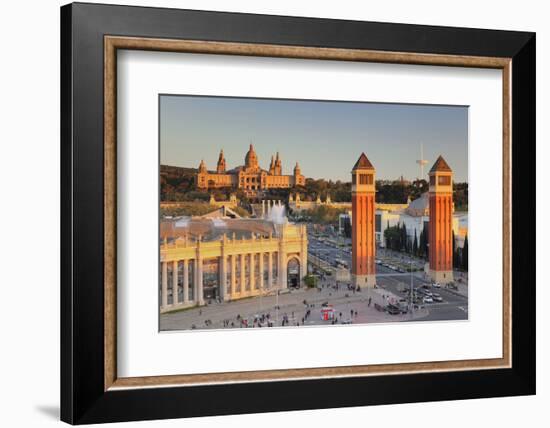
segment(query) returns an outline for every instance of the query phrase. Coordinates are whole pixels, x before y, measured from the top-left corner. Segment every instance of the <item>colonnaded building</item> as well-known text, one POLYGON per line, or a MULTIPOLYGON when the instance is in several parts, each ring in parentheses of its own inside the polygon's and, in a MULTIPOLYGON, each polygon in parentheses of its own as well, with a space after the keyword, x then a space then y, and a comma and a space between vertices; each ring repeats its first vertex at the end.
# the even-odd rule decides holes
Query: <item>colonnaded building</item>
POLYGON ((267 295, 289 287, 298 287, 307 272, 307 234, 305 226, 288 223, 287 218, 274 220, 262 219, 234 219, 226 217, 211 218, 189 217, 161 220, 160 275, 160 312, 167 312, 175 309, 205 304, 209 301, 228 301, 254 296, 267 295))
POLYGON ((226 162, 223 151, 221 149, 215 172, 209 172, 204 161, 201 161, 196 178, 196 184, 199 189, 222 188, 228 188, 241 189, 250 194, 257 194, 258 191, 276 188, 291 188, 295 186, 301 186, 305 185, 305 178, 301 173, 300 168, 297 161, 293 171, 293 175, 282 175, 282 163, 278 151, 275 158, 272 155, 269 170, 265 170, 260 167, 258 157, 251 143, 249 150, 246 154, 245 159, 245 164, 230 170, 226 170, 226 162))

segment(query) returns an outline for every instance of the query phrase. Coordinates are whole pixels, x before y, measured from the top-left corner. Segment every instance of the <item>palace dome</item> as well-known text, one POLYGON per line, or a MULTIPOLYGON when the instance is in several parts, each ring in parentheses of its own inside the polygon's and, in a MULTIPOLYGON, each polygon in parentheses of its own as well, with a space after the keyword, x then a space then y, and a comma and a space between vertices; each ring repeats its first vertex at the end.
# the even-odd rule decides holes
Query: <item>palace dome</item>
POLYGON ((245 159, 245 167, 248 168, 257 168, 258 166, 258 159, 253 146, 251 143, 250 146, 249 150, 246 154, 245 159))

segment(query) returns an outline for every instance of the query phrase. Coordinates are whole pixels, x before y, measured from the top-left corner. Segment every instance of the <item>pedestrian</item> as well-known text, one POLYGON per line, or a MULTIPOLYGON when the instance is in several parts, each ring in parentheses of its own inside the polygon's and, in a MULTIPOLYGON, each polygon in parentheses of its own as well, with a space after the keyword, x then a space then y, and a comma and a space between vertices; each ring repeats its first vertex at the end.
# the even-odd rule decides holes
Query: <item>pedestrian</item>
POLYGON ((369 297, 368 302, 368 306, 370 307, 372 299, 373 298, 369 297))

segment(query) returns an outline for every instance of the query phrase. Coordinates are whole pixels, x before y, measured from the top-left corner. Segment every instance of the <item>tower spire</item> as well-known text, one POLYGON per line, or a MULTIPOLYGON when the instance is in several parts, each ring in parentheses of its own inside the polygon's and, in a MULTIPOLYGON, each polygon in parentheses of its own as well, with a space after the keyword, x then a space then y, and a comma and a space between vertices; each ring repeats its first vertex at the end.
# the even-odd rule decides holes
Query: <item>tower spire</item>
POLYGON ((223 150, 222 148, 219 155, 219 158, 217 164, 217 173, 220 174, 225 172, 226 168, 226 163, 223 150))

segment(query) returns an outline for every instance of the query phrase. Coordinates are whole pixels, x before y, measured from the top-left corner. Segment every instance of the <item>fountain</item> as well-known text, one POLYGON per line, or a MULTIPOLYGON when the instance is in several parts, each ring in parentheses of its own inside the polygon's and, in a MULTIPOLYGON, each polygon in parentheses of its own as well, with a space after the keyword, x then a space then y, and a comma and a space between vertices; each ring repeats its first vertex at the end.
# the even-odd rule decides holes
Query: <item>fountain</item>
POLYGON ((275 205, 273 206, 272 206, 268 213, 268 220, 269 220, 275 224, 279 225, 284 224, 288 222, 288 220, 285 214, 285 206, 283 205, 275 205))

